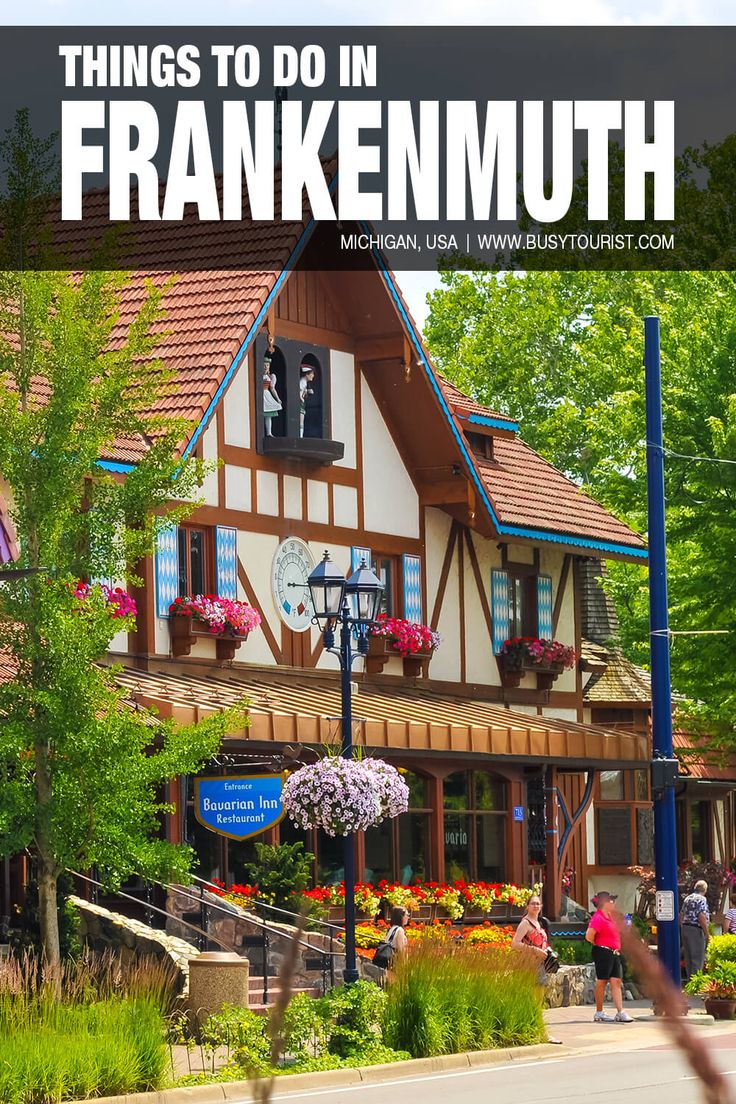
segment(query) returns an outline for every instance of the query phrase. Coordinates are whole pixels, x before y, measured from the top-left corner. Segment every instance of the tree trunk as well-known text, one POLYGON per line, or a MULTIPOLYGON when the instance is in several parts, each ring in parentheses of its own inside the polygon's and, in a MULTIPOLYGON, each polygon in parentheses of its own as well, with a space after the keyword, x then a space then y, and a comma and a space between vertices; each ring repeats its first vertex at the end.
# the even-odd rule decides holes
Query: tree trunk
POLYGON ((38 880, 39 912, 42 956, 47 974, 58 983, 60 976, 61 961, 59 927, 57 903, 57 884, 59 875, 56 868, 39 857, 38 880))

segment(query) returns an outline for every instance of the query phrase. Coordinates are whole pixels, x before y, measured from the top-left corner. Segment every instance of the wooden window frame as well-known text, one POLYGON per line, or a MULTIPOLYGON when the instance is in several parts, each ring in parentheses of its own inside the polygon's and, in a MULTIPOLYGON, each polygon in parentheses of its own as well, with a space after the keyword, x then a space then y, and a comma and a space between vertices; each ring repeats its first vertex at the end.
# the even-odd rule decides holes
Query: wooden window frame
POLYGON ((509 786, 509 779, 479 767, 460 767, 444 776, 442 780, 443 785, 442 798, 442 847, 443 861, 446 866, 445 847, 445 818, 448 814, 468 817, 469 863, 468 877, 470 881, 478 881, 478 839, 476 818, 480 816, 501 817, 504 825, 504 838, 506 846, 504 857, 504 867, 508 866, 508 856, 509 786), (475 783, 472 776, 476 771, 488 774, 504 785, 505 808, 497 810, 478 809, 475 799, 475 783), (456 809, 446 807, 444 803, 444 783, 451 775, 462 772, 471 776, 468 795, 468 808, 456 809))
POLYGON ((371 549, 371 560, 372 570, 378 574, 376 568, 381 560, 391 561, 391 584, 393 603, 393 610, 387 616, 401 619, 404 615, 404 597, 401 572, 400 571, 400 557, 379 550, 371 549))
MULTIPOLYGON (((183 524, 178 526, 177 541, 177 555, 179 551, 179 533, 187 533, 187 586, 191 588, 191 539, 189 535, 192 531, 202 532, 204 537, 203 542, 203 579, 204 583, 203 594, 215 593, 216 587, 216 580, 214 538, 214 529, 210 526, 191 524, 183 524)), ((192 590, 188 589, 186 594, 193 596, 192 590)), ((178 568, 178 574, 181 575, 181 564, 178 568)))
POLYGON ((595 830, 595 866, 591 868, 591 872, 605 874, 626 873, 629 866, 638 865, 638 809, 651 809, 652 805, 651 799, 643 800, 637 798, 636 789, 635 769, 622 770, 624 786, 622 799, 609 800, 601 797, 600 786, 600 771, 596 776, 594 788, 595 830), (630 813, 630 838, 631 842, 630 863, 622 865, 618 864, 601 864, 600 859, 600 844, 597 813, 599 808, 607 809, 626 808, 630 813))

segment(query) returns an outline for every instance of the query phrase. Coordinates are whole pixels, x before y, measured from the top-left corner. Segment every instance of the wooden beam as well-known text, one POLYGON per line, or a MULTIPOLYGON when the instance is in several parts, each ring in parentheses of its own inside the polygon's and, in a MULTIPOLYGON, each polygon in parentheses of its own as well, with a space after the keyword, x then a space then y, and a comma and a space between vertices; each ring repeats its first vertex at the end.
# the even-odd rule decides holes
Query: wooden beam
POLYGON ((468 489, 469 485, 464 478, 456 478, 452 480, 422 484, 418 487, 420 504, 426 506, 442 506, 452 503, 468 503, 468 489))
POLYGON ((436 629, 444 598, 455 545, 458 536, 459 526, 457 522, 453 521, 448 534, 448 539, 433 609, 429 624, 436 629))
POLYGON ((375 336, 357 339, 354 345, 356 358, 360 361, 396 360, 403 363, 404 355, 404 343, 401 334, 397 333, 389 336, 375 336))
POLYGON ((553 611, 552 622, 553 638, 556 634, 557 628, 561 612, 571 564, 572 556, 570 553, 566 553, 563 560, 553 611))
POLYGON ((275 659, 278 664, 284 664, 283 653, 268 623, 243 565, 238 557, 238 578, 244 589, 249 602, 261 614, 261 629, 275 659))
POLYGON ((478 595, 482 611, 487 625, 489 636, 489 643, 492 638, 492 616, 487 593, 483 581, 476 552, 470 531, 465 529, 465 539, 468 551, 469 559, 477 587, 478 595))

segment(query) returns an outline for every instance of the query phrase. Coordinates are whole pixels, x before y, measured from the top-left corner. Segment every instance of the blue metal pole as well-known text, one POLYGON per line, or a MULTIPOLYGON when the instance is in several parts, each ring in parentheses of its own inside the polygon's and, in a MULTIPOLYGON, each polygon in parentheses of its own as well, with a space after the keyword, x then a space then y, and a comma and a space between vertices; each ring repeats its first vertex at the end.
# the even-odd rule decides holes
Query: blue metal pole
MULTIPOLYGON (((653 753, 655 758, 673 759, 666 547, 663 433, 662 413, 659 318, 650 316, 645 318, 645 359, 648 515, 651 672, 653 753)), ((669 911, 663 907, 669 903, 671 919, 658 918, 657 925, 659 958, 676 985, 681 984, 678 882, 674 785, 668 783, 654 798, 656 888, 663 906, 659 913, 669 911)))
MULTIPOLYGON (((344 980, 347 985, 358 980, 355 945, 355 876, 354 837, 352 833, 344 836, 345 933, 345 961, 344 980)), ((351 669, 352 663, 351 626, 349 622, 349 608, 346 600, 341 613, 340 660, 341 666, 342 720, 342 756, 351 760, 353 756, 352 731, 352 710, 351 669)))

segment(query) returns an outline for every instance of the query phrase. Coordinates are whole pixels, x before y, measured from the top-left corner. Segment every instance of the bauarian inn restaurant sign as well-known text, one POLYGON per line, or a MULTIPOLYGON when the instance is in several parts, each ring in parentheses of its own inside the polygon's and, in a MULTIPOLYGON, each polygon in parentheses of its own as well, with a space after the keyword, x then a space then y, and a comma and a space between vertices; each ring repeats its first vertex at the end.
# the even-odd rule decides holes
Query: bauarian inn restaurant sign
POLYGON ((195 779, 195 815, 200 824, 212 831, 236 840, 243 840, 260 833, 277 824, 284 816, 282 801, 283 776, 279 774, 254 776, 225 776, 195 779))

